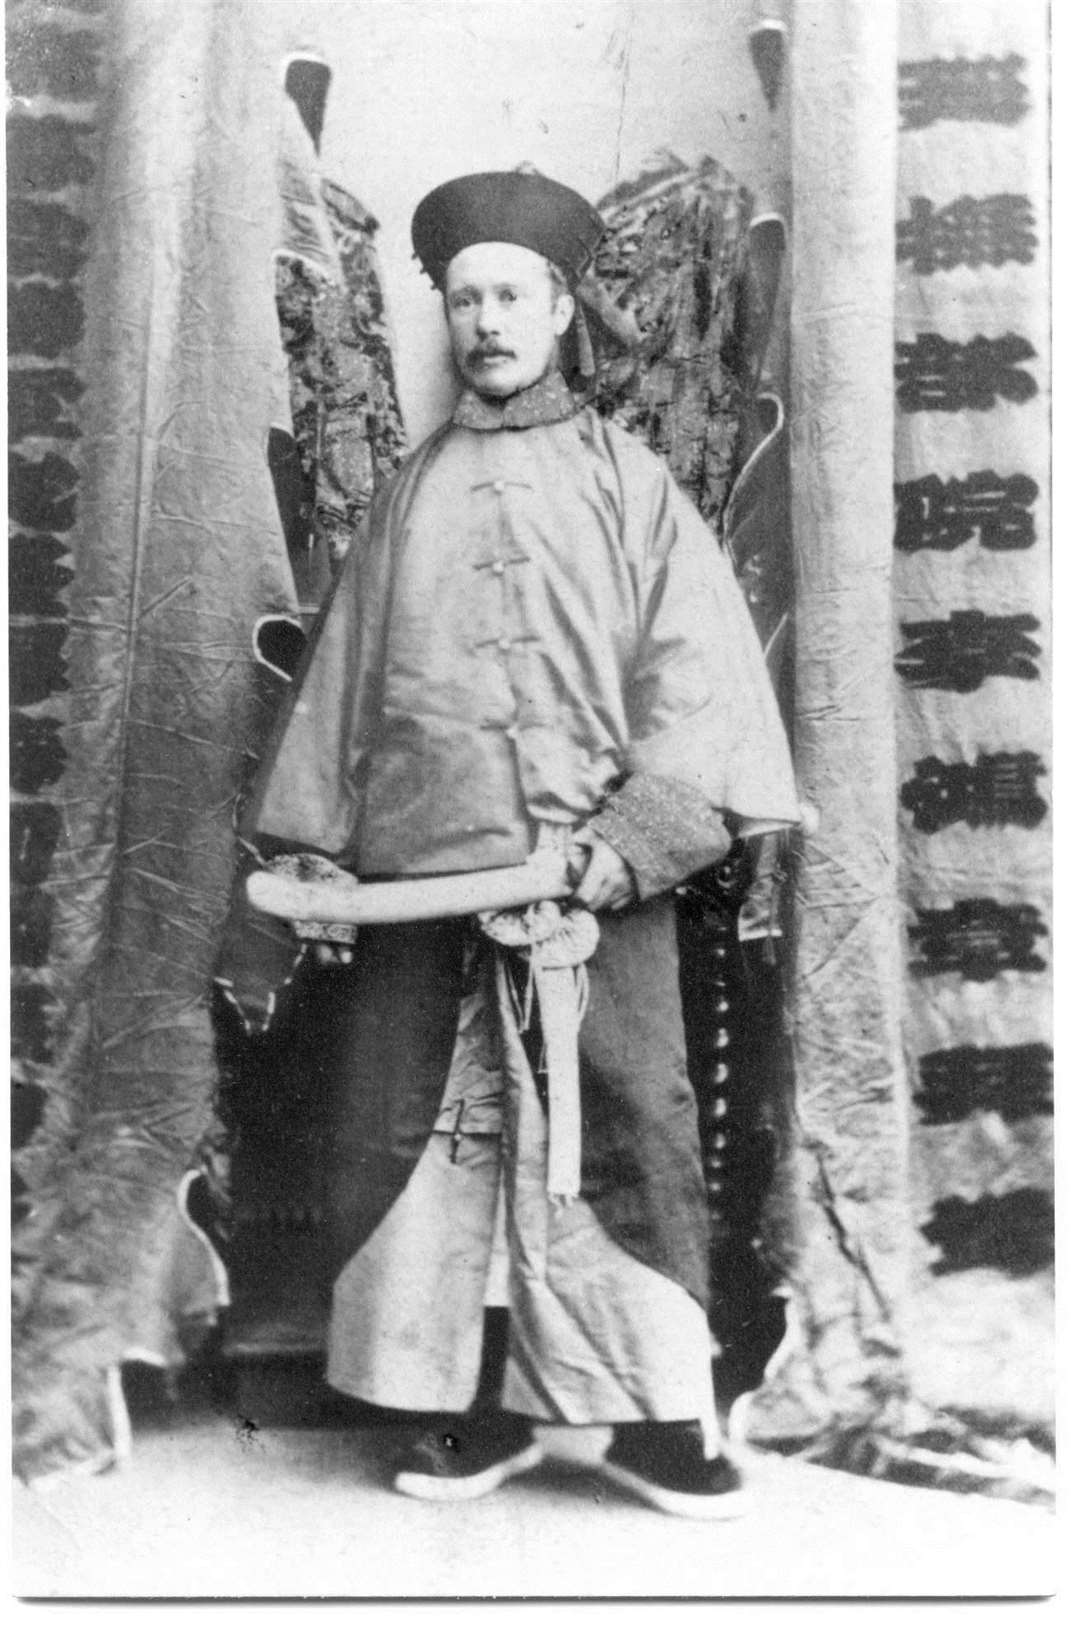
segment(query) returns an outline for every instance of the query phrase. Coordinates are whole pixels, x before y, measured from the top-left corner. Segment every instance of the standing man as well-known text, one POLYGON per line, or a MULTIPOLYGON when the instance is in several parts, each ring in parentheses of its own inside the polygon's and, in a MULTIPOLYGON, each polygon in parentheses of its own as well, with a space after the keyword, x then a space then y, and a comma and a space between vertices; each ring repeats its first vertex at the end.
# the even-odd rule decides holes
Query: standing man
POLYGON ((673 887, 724 854, 732 836, 796 822, 789 754, 760 649, 726 555, 660 460, 636 440, 576 403, 557 368, 559 344, 574 315, 573 293, 604 228, 587 201, 544 176, 517 171, 465 176, 435 189, 415 211, 413 246, 443 300, 463 392, 450 421, 418 448, 379 497, 315 631, 247 812, 247 832, 265 847, 316 850, 364 879, 479 872, 522 862, 539 846, 562 849, 576 878, 574 908, 362 929, 351 953, 320 946, 320 959, 337 961, 330 1045, 337 1092, 328 1172, 332 1284, 328 1379, 337 1389, 380 1405, 440 1415, 396 1471, 398 1491, 432 1499, 474 1498, 540 1462, 533 1421, 614 1426, 603 1474, 659 1509, 690 1516, 725 1516, 741 1509, 741 1475, 721 1451, 711 1387, 706 1198, 681 1019, 673 887), (562 1016, 547 981, 551 966, 577 966, 561 990, 562 1016))

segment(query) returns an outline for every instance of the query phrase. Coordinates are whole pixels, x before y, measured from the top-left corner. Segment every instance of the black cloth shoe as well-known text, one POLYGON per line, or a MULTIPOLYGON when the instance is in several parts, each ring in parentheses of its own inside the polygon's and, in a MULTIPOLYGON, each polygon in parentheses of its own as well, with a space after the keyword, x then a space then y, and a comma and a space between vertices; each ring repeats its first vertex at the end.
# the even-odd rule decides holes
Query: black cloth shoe
POLYGON ((434 1501, 457 1502, 479 1498, 493 1491, 509 1479, 539 1465, 543 1458, 543 1448, 535 1441, 530 1423, 506 1414, 498 1413, 485 1416, 456 1416, 422 1435, 412 1446, 399 1465, 393 1479, 394 1490, 412 1497, 434 1501))
POLYGON ((748 1504, 743 1476, 724 1454, 706 1459, 701 1428, 697 1422, 644 1422, 616 1427, 612 1443, 599 1468, 606 1479, 664 1513, 692 1519, 713 1520, 742 1516, 748 1504))

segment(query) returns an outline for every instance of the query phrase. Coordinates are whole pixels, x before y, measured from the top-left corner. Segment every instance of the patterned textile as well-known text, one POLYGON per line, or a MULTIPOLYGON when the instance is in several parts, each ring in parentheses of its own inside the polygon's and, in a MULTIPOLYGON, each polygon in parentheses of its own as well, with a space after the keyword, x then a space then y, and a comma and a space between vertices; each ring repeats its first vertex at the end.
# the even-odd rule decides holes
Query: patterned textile
POLYGON ((322 198, 340 264, 342 282, 330 279, 304 259, 280 258, 277 265, 277 302, 283 340, 289 361, 289 389, 293 430, 305 481, 313 491, 312 513, 327 541, 332 562, 341 562, 379 484, 398 468, 407 446, 396 390, 388 326, 374 242, 378 224, 362 205, 337 185, 323 181, 322 198))
MULTIPOLYGON (((302 610, 314 615, 381 483, 395 471, 405 455, 405 434, 397 397, 390 336, 374 241, 378 223, 357 200, 335 184, 322 180, 318 196, 325 213, 325 245, 320 259, 298 254, 299 244, 277 258, 276 297, 281 336, 288 364, 288 414, 295 443, 287 469, 299 476, 299 494, 291 481, 277 491, 302 610)), ((296 945, 287 928, 249 908, 242 888, 250 862, 240 864, 214 977, 247 1027, 265 1028, 297 963, 296 945)))
POLYGON ((630 357, 599 337, 595 400, 599 411, 634 432, 665 459, 677 480, 706 520, 717 532, 736 470, 746 398, 740 342, 747 267, 747 233, 752 205, 750 194, 713 159, 704 159, 693 169, 672 155, 665 155, 657 166, 618 186, 598 203, 609 228, 595 259, 594 275, 620 311, 632 315, 642 342, 630 357))
POLYGON ((558 371, 553 369, 534 384, 504 400, 498 401, 483 398, 471 389, 465 389, 459 398, 451 418, 455 425, 472 430, 525 429, 544 424, 558 423, 573 417, 578 410, 578 404, 558 371))

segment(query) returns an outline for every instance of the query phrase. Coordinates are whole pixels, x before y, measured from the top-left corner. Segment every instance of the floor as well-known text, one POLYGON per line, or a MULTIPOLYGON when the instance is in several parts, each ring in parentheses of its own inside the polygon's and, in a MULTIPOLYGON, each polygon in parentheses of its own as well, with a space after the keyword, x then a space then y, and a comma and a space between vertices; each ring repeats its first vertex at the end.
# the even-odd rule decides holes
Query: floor
POLYGON ((746 1461, 755 1500, 748 1516, 728 1523, 689 1522, 653 1513, 606 1485, 590 1467, 607 1440, 602 1430, 545 1432, 550 1457, 541 1467, 487 1499, 468 1505, 431 1505, 399 1497, 387 1488, 387 1470, 404 1437, 401 1425, 256 1423, 242 1412, 204 1402, 171 1410, 136 1428, 133 1456, 119 1470, 15 1489, 15 1594, 24 1598, 424 1599, 429 1597, 578 1599, 997 1596, 1047 1596, 1056 1589, 1055 1518, 1044 1509, 995 1498, 910 1488, 763 1455, 746 1461))

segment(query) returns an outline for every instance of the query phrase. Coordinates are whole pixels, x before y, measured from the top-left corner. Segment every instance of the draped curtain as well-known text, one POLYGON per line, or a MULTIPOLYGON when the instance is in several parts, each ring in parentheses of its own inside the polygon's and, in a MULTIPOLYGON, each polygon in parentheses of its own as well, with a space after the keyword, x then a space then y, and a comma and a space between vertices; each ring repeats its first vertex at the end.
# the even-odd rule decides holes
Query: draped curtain
MULTIPOLYGON (((789 407, 796 761, 809 816, 796 854, 787 967, 792 1136, 780 1216, 790 1299, 787 1339, 745 1411, 748 1436, 867 1469, 891 1467, 933 1424, 1018 1434, 1046 1426, 1050 1404, 1048 908, 1046 78, 1043 0, 762 0, 758 27, 732 45, 751 57, 781 145, 791 133, 791 193, 767 201, 791 249, 789 407)), ((176 1333, 162 1319, 180 1281, 196 1284, 187 1313, 195 1324, 212 1317, 223 1290, 176 1197, 193 1150, 213 1132, 218 1070, 208 1000, 236 860, 231 818, 285 678, 256 660, 252 634, 259 619, 300 617, 267 454, 270 429, 293 429, 275 303, 275 257, 287 241, 330 278, 336 250, 281 70, 291 46, 287 7, 248 0, 78 0, 50 6, 14 3, 15 351, 14 561, 16 982, 28 1135, 17 1156, 23 1211, 15 1237, 16 1455, 26 1475, 115 1455, 117 1366, 135 1354, 176 1362, 176 1333)))
MULTIPOLYGON (((789 20, 793 199, 792 393, 796 760, 802 793, 812 807, 796 873, 790 1016, 795 1054, 792 1335, 750 1405, 750 1434, 853 1468, 1039 1497, 1049 1486, 1053 1407, 1052 1156, 1048 963, 1049 891, 1048 511, 1047 12, 1041 0, 795 0, 789 20)), ((763 5, 764 62, 782 55, 784 19, 763 5)))
POLYGON ((906 1295, 907 1175, 904 1078, 901 1046, 891 634, 893 216, 896 138, 896 9, 891 0, 866 6, 847 0, 794 5, 790 41, 792 159, 791 476, 795 596, 794 726, 797 781, 810 810, 795 877, 790 1001, 795 1071, 792 1227, 796 1235, 789 1342, 776 1371, 751 1401, 750 1433, 760 1439, 809 1444, 822 1453, 870 1422, 880 1423, 905 1396, 903 1315, 906 1295))
MULTIPOLYGON (((268 429, 288 412, 274 298, 274 258, 283 230, 278 134, 289 114, 281 86, 281 13, 250 2, 124 0, 109 7, 101 24, 97 122, 85 144, 90 255, 82 285, 86 325, 74 358, 85 390, 71 454, 78 508, 71 534, 61 723, 62 771, 54 787, 59 831, 44 888, 49 904, 49 1048, 35 1075, 44 1095, 40 1123, 18 1157, 25 1212, 16 1233, 15 1379, 19 1465, 34 1475, 73 1458, 110 1457, 118 1429, 109 1409, 109 1377, 127 1355, 176 1359, 160 1314, 178 1251, 201 1248, 178 1212, 177 1189, 196 1145, 212 1123, 216 1072, 208 1002, 209 980, 234 866, 233 804, 273 706, 272 678, 253 661, 252 630, 257 616, 298 611, 267 459, 268 429)), ((219 1290, 208 1280, 203 1304, 189 1310, 207 1317, 219 1290)))
POLYGON ((1050 1001, 1050 710, 1048 9, 1042 0, 901 0, 898 102, 894 604, 905 1055, 910 1086, 913 1266, 910 1366, 915 1394, 981 1432, 1047 1443, 1054 1408, 1052 1035, 1050 1001))

